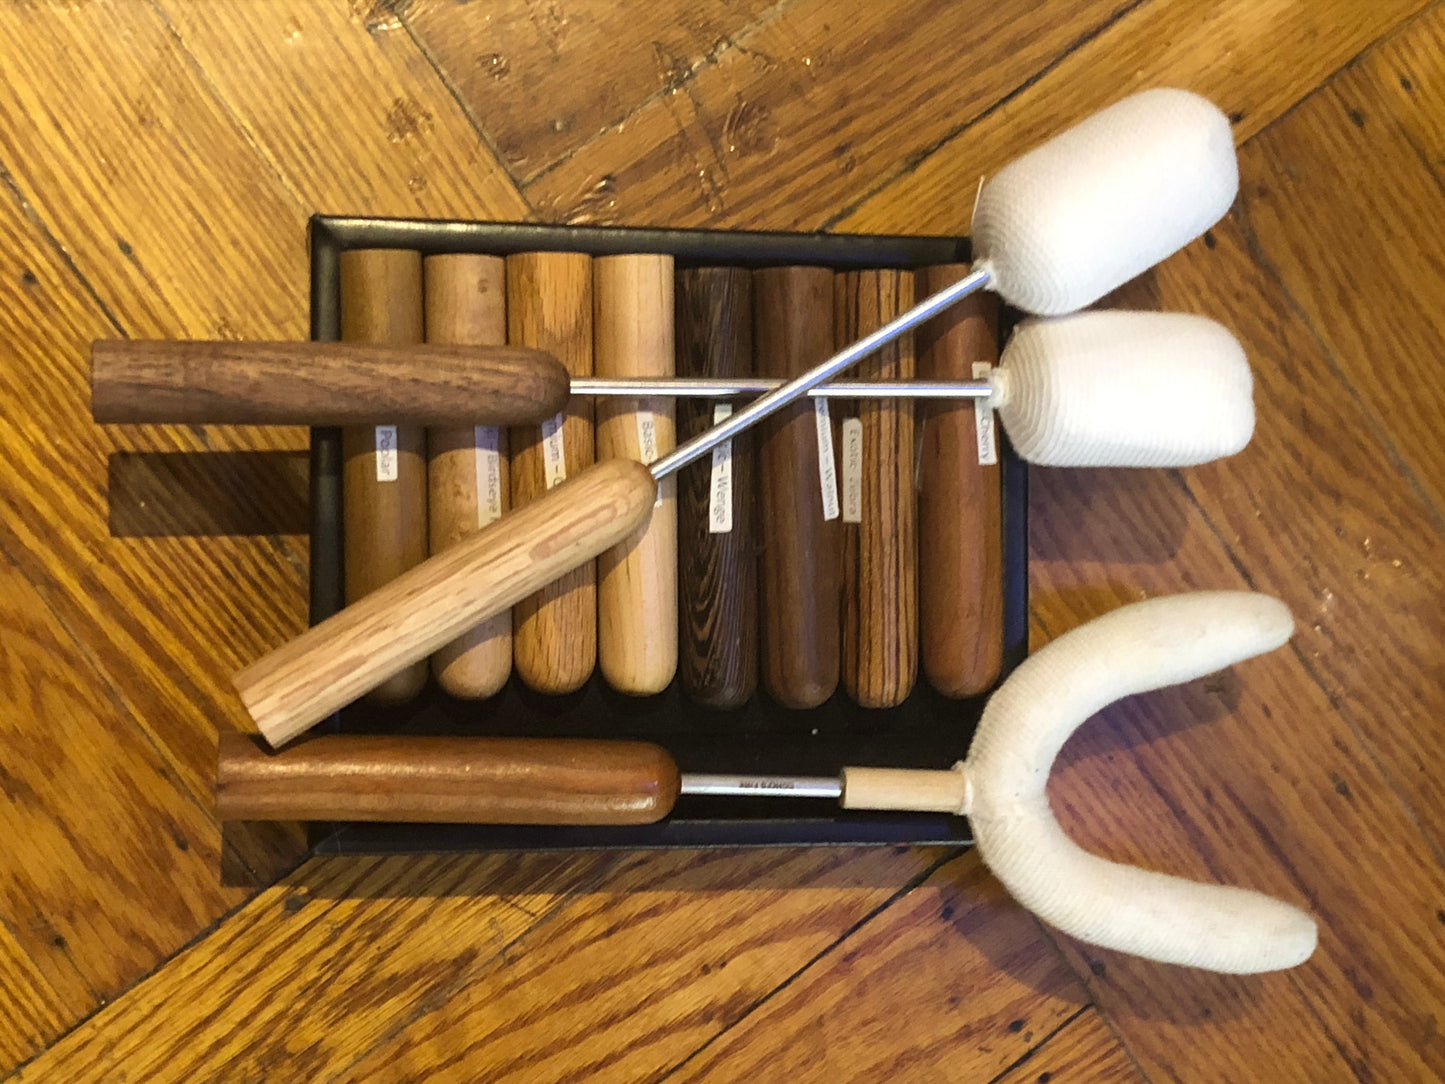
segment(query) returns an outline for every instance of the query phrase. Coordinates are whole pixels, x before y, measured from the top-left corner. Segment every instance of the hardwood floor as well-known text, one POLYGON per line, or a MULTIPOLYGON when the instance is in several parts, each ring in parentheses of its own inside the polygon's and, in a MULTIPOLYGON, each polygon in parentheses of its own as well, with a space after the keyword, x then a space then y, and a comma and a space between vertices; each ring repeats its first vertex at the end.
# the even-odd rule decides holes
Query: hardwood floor
POLYGON ((979 3, 700 0, 696 4, 587 2, 20 0, 0 5, 0 760, 0 1076, 23 1081, 410 1080, 1430 1081, 1445 1078, 1445 801, 1436 761, 1445 736, 1445 41, 1445 5, 1412 0, 1001 0, 979 3), (1286 600, 1299 624, 1290 647, 1197 683, 1111 707, 1066 747, 1050 794, 1079 842, 1110 857, 1265 890, 1309 907, 1321 920, 1320 950, 1296 971, 1239 979, 1149 964, 1069 942, 1016 908, 970 853, 886 848, 362 859, 307 858, 298 828, 219 828, 209 798, 217 732, 246 726, 229 674, 305 625, 304 431, 93 426, 88 417, 87 343, 101 337, 298 339, 307 334, 306 218, 315 213, 885 232, 966 232, 977 177, 1126 91, 1158 83, 1199 89, 1231 114, 1240 145, 1241 191, 1232 214, 1207 236, 1119 292, 1117 304, 1208 313, 1236 331, 1254 363, 1259 429, 1241 456, 1186 472, 1034 471, 1030 554, 1034 646, 1128 600, 1192 588, 1256 588, 1286 600))

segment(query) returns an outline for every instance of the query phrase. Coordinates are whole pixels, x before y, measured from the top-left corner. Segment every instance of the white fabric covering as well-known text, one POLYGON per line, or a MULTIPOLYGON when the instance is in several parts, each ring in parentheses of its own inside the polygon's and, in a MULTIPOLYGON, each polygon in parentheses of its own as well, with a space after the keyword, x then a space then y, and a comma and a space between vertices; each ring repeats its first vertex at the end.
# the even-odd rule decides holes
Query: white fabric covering
POLYGON ((1291 967, 1310 957, 1318 938, 1314 921, 1300 909, 1253 891, 1198 883, 1105 860, 1081 850, 1059 829, 1044 790, 1053 761, 1065 741, 1084 720, 1121 697, 1195 679, 1286 643, 1294 627, 1285 605, 1268 596, 1239 592, 1202 592, 1162 598, 1126 606, 1058 638, 1025 661, 988 701, 964 768, 971 784, 970 820, 982 858, 1016 898, 1045 921, 1082 941, 1161 961, 1230 973, 1251 973, 1291 967))
POLYGON ((1057 315, 1081 309, 1197 238, 1228 211, 1236 193, 1239 175, 1229 120, 1208 100, 1183 90, 1156 88, 1125 98, 1010 163, 983 185, 971 228, 976 258, 993 272, 995 289, 1010 303, 1032 314, 1057 315))
POLYGON ((1226 328, 1201 316, 1152 312, 1094 311, 1062 317, 1024 321, 1014 332, 993 375, 993 403, 1016 450, 1028 462, 1051 466, 1181 467, 1238 453, 1250 441, 1254 426, 1251 372, 1242 348, 1226 328))

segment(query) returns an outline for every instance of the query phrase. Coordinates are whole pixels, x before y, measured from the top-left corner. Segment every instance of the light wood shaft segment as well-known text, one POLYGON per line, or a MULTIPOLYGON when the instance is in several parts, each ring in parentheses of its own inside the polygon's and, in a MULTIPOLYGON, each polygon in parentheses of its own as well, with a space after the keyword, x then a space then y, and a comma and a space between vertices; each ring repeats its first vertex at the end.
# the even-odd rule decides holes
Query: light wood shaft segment
MULTIPOLYGON (((425 435, 421 427, 390 424, 387 418, 376 418, 377 425, 349 426, 343 429, 343 532, 345 597, 350 606, 427 558, 425 435)), ((423 340, 422 270, 420 253, 414 251, 377 249, 343 251, 340 260, 340 319, 342 340, 417 345, 423 340)), ((427 666, 422 662, 392 673, 371 690, 371 698, 380 703, 398 703, 414 697, 426 682, 427 666)))
POLYGON ((206 342, 106 340, 91 345, 92 416, 97 423, 347 425, 385 418, 397 423, 493 424, 510 425, 537 422, 559 411, 568 399, 567 373, 545 352, 499 345, 466 348, 350 342, 206 342))
MULTIPOLYGON (((430 552, 435 554, 458 542, 505 513, 510 505, 507 430, 483 424, 428 429, 428 515, 430 552)), ((505 265, 501 257, 476 254, 441 254, 424 259, 426 335, 429 344, 502 344, 506 340, 505 265)), ((431 670, 440 687, 455 697, 478 699, 494 695, 505 685, 512 668, 511 612, 506 610, 491 617, 439 649, 431 658, 431 670)))
MULTIPOLYGON (((676 673, 678 655, 676 482, 671 476, 659 483, 660 500, 645 529, 602 554, 598 560, 598 664, 610 687, 633 696, 655 695, 666 689, 676 673)), ((675 371, 673 260, 669 255, 626 255, 600 257, 594 260, 594 373, 600 377, 671 378, 675 371)), ((637 399, 609 398, 596 403, 598 459, 627 458, 647 464, 675 447, 674 402, 666 398, 637 399)))
MULTIPOLYGON (((920 599, 922 668, 929 683, 944 696, 964 697, 982 694, 995 684, 1002 668, 1003 616, 1002 492, 999 466, 979 464, 975 404, 961 401, 923 403, 923 439, 919 502, 919 557, 921 582, 927 586, 920 599)), ((935 380, 973 379, 974 363, 997 364, 999 304, 996 295, 978 292, 917 330, 919 378, 935 380)), ((920 272, 924 292, 934 292, 969 274, 967 264, 933 266, 920 272)))
MULTIPOLYGON (((845 424, 839 451, 846 520, 849 485, 856 487, 858 521, 843 526, 843 683, 850 697, 865 708, 889 708, 903 702, 915 685, 918 661, 918 589, 914 417, 911 401, 857 400, 851 412, 858 424, 845 424), (857 471, 849 471, 850 456, 857 471)), ((914 282, 911 270, 856 270, 838 275, 836 285, 838 342, 856 342, 913 306, 914 282)), ((908 333, 859 361, 855 376, 868 380, 910 380, 914 375, 913 334, 908 333)))
MULTIPOLYGON (((752 432, 730 441, 731 494, 714 494, 712 456, 686 467, 678 475, 680 680, 690 700, 713 709, 733 709, 743 706, 755 693, 758 679, 757 566, 753 517, 756 494, 752 432), (711 519, 713 501, 727 502, 720 511, 731 519, 730 530, 713 531, 711 519)), ((707 267, 683 269, 676 276, 676 324, 678 368, 680 376, 730 378, 753 375, 751 273, 741 268, 707 267)), ((680 440, 698 435, 713 425, 715 400, 682 400, 677 403, 680 440)))
POLYGON ((666 751, 653 744, 625 741, 336 735, 311 738, 276 754, 250 736, 226 732, 220 736, 217 776, 217 813, 222 820, 318 820, 514 824, 643 824, 660 820, 671 811, 679 789, 678 769, 666 751))
POLYGON ((841 776, 843 793, 840 804, 846 809, 889 810, 921 812, 943 812, 966 815, 971 801, 970 787, 962 764, 949 771, 849 767, 842 770, 841 776))
POLYGON ((278 747, 476 624, 514 604, 600 553, 646 523, 655 499, 656 485, 647 469, 626 459, 600 463, 445 551, 297 637, 236 675, 234 683, 263 737, 278 747))
MULTIPOLYGON (((819 451, 814 401, 795 403, 760 422, 757 428, 760 539, 762 544, 760 587, 762 677, 765 690, 783 706, 798 709, 815 707, 827 700, 837 688, 840 668, 840 597, 841 521, 825 519, 819 481, 819 451)), ((761 375, 792 377, 827 359, 834 351, 833 306, 833 271, 815 267, 784 267, 756 270, 753 281, 755 352, 761 375)))
MULTIPOLYGON (((592 260, 587 254, 562 252, 512 254, 506 258, 509 343, 551 351, 571 376, 591 376, 593 368, 592 260)), ((588 680, 596 664, 596 566, 589 561, 519 602, 513 613, 515 671, 535 691, 559 695, 577 690, 588 680)), ((548 491, 548 448, 541 429, 530 425, 512 431, 512 505, 518 509, 548 491)), ((594 461, 593 401, 581 397, 572 399, 563 412, 561 429, 550 443, 562 473, 571 478, 594 461)))

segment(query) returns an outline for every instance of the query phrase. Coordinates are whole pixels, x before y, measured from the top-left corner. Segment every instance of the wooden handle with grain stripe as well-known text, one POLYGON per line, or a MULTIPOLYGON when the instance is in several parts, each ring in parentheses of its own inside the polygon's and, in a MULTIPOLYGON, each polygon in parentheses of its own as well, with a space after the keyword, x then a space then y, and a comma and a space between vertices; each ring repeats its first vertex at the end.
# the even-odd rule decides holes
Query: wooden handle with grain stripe
POLYGON ((430 346, 351 342, 210 342, 106 340, 93 343, 91 354, 92 416, 97 423, 347 425, 383 419, 401 424, 504 425, 535 423, 560 411, 569 396, 567 373, 552 355, 540 350, 502 346, 430 346))
POLYGON ((667 752, 654 744, 630 741, 341 735, 312 738, 276 754, 250 736, 228 732, 220 737, 216 786, 218 816, 223 820, 328 820, 451 823, 605 825, 645 824, 660 820, 671 811, 680 787, 678 769, 667 752))
POLYGON ((656 495, 656 484, 649 471, 638 463, 619 459, 599 463, 392 581, 239 672, 233 680, 259 731, 275 747, 283 744, 467 630, 583 564, 646 524, 656 495))

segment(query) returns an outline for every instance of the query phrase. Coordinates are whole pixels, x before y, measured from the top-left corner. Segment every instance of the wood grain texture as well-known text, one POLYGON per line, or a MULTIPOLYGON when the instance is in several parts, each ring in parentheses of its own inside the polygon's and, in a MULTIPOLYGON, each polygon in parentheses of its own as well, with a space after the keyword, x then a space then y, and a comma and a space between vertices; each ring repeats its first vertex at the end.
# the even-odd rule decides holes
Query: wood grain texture
MULTIPOLYGON (((510 505, 510 458, 506 430, 495 425, 465 424, 458 428, 432 427, 427 431, 428 517, 429 552, 435 555, 506 513, 510 505)), ((506 341, 505 264, 501 257, 473 254, 438 254, 423 260, 427 342, 498 344, 506 341)), ((431 669, 440 687, 454 696, 481 699, 498 693, 510 676, 513 650, 510 609, 488 619, 437 651, 431 658, 431 669)), ((545 412, 549 417, 566 402, 562 397, 545 412)))
POLYGON ((1089 1009, 1070 1019, 1056 1032, 1048 1037, 1041 1047, 996 1079, 997 1084, 1075 1084, 1143 1084, 1145 1077, 1097 1011, 1089 1009))
POLYGON ((524 220, 530 209, 486 139, 479 139, 471 118, 422 48, 401 25, 397 14, 405 5, 328 0, 287 8, 231 4, 215 11, 180 0, 164 0, 158 6, 168 28, 242 131, 307 211, 398 216, 524 220))
POLYGON ((936 855, 901 850, 833 851, 826 849, 743 852, 703 852, 632 856, 611 875, 558 910, 549 936, 521 940, 514 953, 435 1013, 402 1030, 339 1078, 344 1081, 389 1080, 424 1073, 443 1080, 535 1081, 573 1078, 606 1082, 657 1079, 755 1009, 764 997, 890 898, 898 886, 925 872, 936 855), (555 1011, 537 1014, 539 999, 555 1011))
POLYGON ((280 753, 270 753, 259 740, 243 735, 224 735, 220 743, 217 778, 217 809, 223 819, 509 824, 647 824, 670 814, 681 784, 675 763, 662 747, 642 742, 379 735, 329 735, 301 742, 280 753))
POLYGON ((514 605, 583 564, 646 524, 657 489, 650 473, 635 462, 620 459, 601 462, 417 566, 266 655, 236 675, 233 681, 258 730, 274 747, 284 744, 488 617, 514 605))
MULTIPOLYGON (((918 494, 920 643, 921 664, 928 681, 937 691, 952 697, 976 696, 991 688, 1001 672, 1003 645, 1003 568, 1002 499, 999 465, 980 465, 977 413, 972 402, 920 403, 922 436, 918 494)), ((923 380, 973 380, 975 365, 997 365, 999 302, 994 294, 980 293, 965 299, 944 315, 921 326, 917 333, 917 374, 923 380)), ((943 265, 920 271, 918 293, 927 297, 967 275, 968 265, 943 265)))
MULTIPOLYGON (((576 253, 526 253, 507 257, 508 342, 512 343, 551 351, 573 377, 593 375, 593 317, 591 257, 576 253)), ((596 564, 587 562, 521 602, 514 609, 514 667, 519 677, 536 691, 560 694, 577 690, 589 679, 596 664, 596 564)), ((512 451, 511 502, 518 509, 546 492, 550 484, 542 430, 536 426, 514 430, 510 438, 512 451)), ((594 462, 593 402, 580 396, 570 401, 560 427, 562 477, 570 477, 594 462)))
MULTIPOLYGON (((598 660, 601 673, 613 689, 635 697, 661 693, 673 682, 678 660, 676 483, 671 477, 658 484, 658 502, 644 529, 598 556, 598 660)), ((671 378, 675 373, 673 257, 656 255, 613 255, 594 259, 594 371, 598 377, 671 378)), ((622 458, 648 463, 675 448, 675 403, 670 399, 609 397, 595 403, 597 459, 622 458)))
MULTIPOLYGON (((746 703, 756 690, 758 678, 758 591, 754 511, 757 494, 752 434, 743 434, 728 443, 731 494, 714 498, 712 483, 713 456, 683 469, 678 476, 680 679, 691 701, 714 709, 734 709, 746 703), (714 532, 711 515, 714 500, 728 502, 723 514, 731 529, 714 532)), ((679 376, 727 378, 753 375, 752 275, 744 268, 707 267, 679 269, 676 281, 677 368, 679 376)), ((677 403, 679 439, 688 440, 710 428, 716 419, 714 402, 682 400, 677 403)))
MULTIPOLYGON (((816 227, 905 164, 922 156, 1129 7, 1127 0, 1109 3, 1065 0, 1044 7, 1019 1, 989 5, 939 5, 923 0, 850 8, 843 14, 831 0, 796 0, 743 36, 682 87, 662 94, 525 186, 525 195, 547 218, 575 222, 612 222, 784 229, 816 227)), ((947 201, 967 209, 975 176, 969 175, 947 201)), ((892 228, 918 232, 905 215, 892 228)))
MULTIPOLYGON (((840 678, 841 519, 825 520, 819 484, 819 441, 814 402, 786 407, 757 425, 760 538, 760 586, 762 678, 766 692, 785 707, 815 707, 831 697, 840 678)), ((830 356, 834 349, 833 272, 825 268, 769 268, 753 273, 754 337, 759 376, 796 376, 830 356)))
POLYGON ((238 342, 101 340, 91 348, 91 413, 97 423, 347 425, 382 417, 412 423, 449 420, 496 425, 533 423, 558 411, 568 396, 567 376, 553 358, 543 352, 499 345, 467 348, 339 342, 238 342))
MULTIPOLYGON (((426 559, 428 550, 425 430, 379 417, 371 424, 347 426, 342 432, 343 560, 346 604, 353 605, 426 559)), ((340 261, 340 320, 342 340, 407 345, 424 341, 421 253, 415 251, 374 249, 343 251, 340 261)), ((369 699, 378 704, 400 704, 417 695, 427 680, 427 665, 419 660, 369 690, 369 699)))
POLYGON ((815 960, 787 986, 739 1024, 685 1063, 670 1081, 715 1081, 762 1077, 803 1081, 860 1080, 990 1080, 1071 1016, 1085 999, 1082 987, 1034 924, 986 873, 975 852, 946 864, 924 883, 815 960), (991 955, 987 946, 996 946, 1004 955, 991 955))
POLYGON ((676 91, 731 44, 735 34, 779 5, 777 0, 703 0, 688 7, 686 18, 678 18, 674 5, 656 0, 624 6, 590 3, 542 7, 520 4, 469 6, 436 0, 408 3, 400 12, 406 26, 450 79, 471 113, 481 120, 503 159, 518 177, 531 178, 571 155, 580 144, 624 121, 643 101, 676 91), (578 68, 587 70, 588 79, 577 79, 578 68))
MULTIPOLYGON (((898 705, 912 692, 918 668, 918 547, 914 405, 911 401, 858 400, 851 409, 859 424, 859 523, 845 523, 843 531, 842 682, 849 696, 862 707, 880 709, 898 705)), ((844 345, 856 342, 912 307, 915 298, 912 271, 866 270, 839 274, 835 281, 835 342, 844 345)), ((909 380, 915 376, 914 339, 910 332, 858 362, 851 374, 863 380, 909 380)), ((847 459, 846 435, 839 459, 847 459)), ((846 465, 839 486, 847 488, 846 465)))
POLYGON ((1382 34, 1425 7, 1430 0, 1396 0, 1367 4, 1344 0, 1305 4, 1290 0, 1187 0, 1180 2, 1128 5, 1095 32, 1079 38, 1036 78, 1021 83, 977 117, 964 120, 915 169, 900 161, 894 176, 871 192, 858 190, 856 207, 835 211, 826 221, 840 230, 859 233, 903 228, 918 232, 968 232, 975 184, 1025 151, 1132 91, 1162 84, 1192 90, 1213 100, 1230 115, 1238 141, 1261 131, 1382 34))

